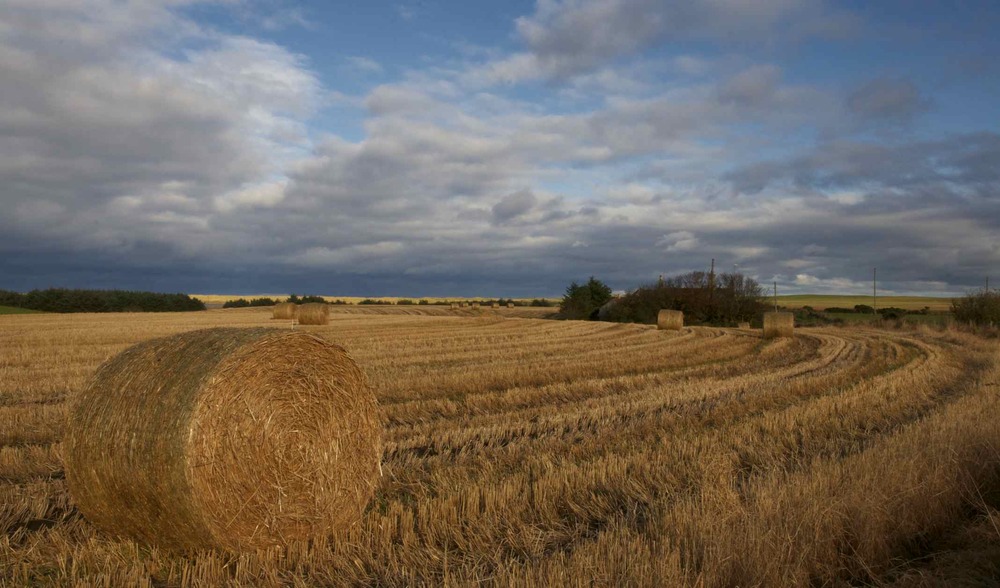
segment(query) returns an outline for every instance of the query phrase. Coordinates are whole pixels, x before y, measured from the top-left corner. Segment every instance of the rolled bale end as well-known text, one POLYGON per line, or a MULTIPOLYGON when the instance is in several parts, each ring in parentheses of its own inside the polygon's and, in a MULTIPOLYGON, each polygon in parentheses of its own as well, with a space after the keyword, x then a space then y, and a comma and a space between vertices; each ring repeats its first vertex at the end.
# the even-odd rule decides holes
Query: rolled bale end
POLYGON ((103 531, 178 552, 209 548, 238 552, 329 536, 359 521, 375 490, 380 475, 381 431, 377 402, 362 372, 343 348, 308 333, 287 330, 218 328, 190 332, 140 343, 101 365, 87 389, 71 398, 64 448, 66 478, 71 498, 84 517, 103 531))
POLYGON ((783 337, 794 337, 794 314, 790 312, 766 312, 763 316, 763 338, 767 339, 783 337))
POLYGON ((286 302, 275 304, 273 310, 272 319, 292 319, 296 318, 298 308, 297 304, 286 302))
POLYGON ((475 310, 479 310, 480 308, 480 304, 478 303, 473 303, 472 305, 472 309, 475 310))
POLYGON ((459 304, 461 308, 465 308, 467 307, 467 303, 463 302, 459 304))
POLYGON ((659 311, 657 318, 657 326, 658 330, 681 330, 683 327, 683 311, 669 310, 664 309, 659 311))
POLYGON ((298 324, 303 325, 325 325, 329 323, 329 314, 330 312, 329 305, 325 303, 308 303, 300 306, 297 314, 298 324))
POLYGON ((457 309, 458 307, 459 306, 455 303, 451 303, 450 305, 450 309, 453 310, 457 309))
POLYGON ((507 308, 511 309, 515 307, 514 303, 510 302, 507 303, 507 308))
POLYGON ((492 309, 499 309, 500 307, 499 303, 494 303, 491 305, 492 309))
POLYGON ((749 322, 740 322, 738 326, 739 329, 744 330, 749 330, 751 327, 749 322))

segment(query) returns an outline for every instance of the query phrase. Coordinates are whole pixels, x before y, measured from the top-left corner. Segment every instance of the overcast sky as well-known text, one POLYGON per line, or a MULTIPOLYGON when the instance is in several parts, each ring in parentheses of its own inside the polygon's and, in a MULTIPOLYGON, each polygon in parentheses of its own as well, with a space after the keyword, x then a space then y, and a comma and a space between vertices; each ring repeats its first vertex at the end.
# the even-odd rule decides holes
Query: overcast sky
POLYGON ((667 274, 716 267, 743 271, 786 292, 864 293, 870 290, 871 267, 878 266, 881 288, 899 293, 948 294, 980 286, 991 272, 1000 285, 1000 6, 997 2, 824 2, 820 0, 558 0, 479 2, 432 0, 385 2, 0 0, 0 290, 63 286, 227 293, 316 293, 348 295, 550 295, 592 274, 624 290, 667 274))

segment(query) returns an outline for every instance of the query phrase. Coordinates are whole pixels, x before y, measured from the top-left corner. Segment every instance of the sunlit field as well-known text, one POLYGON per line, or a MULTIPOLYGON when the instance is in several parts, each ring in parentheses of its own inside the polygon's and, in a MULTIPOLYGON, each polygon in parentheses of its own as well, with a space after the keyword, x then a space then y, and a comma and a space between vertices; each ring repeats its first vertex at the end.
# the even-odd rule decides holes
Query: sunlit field
MULTIPOLYGON (((852 309, 856 305, 873 305, 873 296, 843 295, 822 295, 806 294, 804 295, 796 295, 778 296, 778 303, 782 306, 789 308, 801 308, 805 306, 810 306, 817 310, 824 310, 831 307, 852 309)), ((921 310, 926 308, 934 312, 950 312, 952 299, 944 297, 894 296, 877 296, 877 304, 879 308, 893 307, 908 310, 921 310)))
POLYGON ((473 585, 818 586, 870 584, 906 586, 988 585, 1000 580, 1000 367, 997 342, 948 329, 877 330, 860 327, 797 330, 795 339, 762 340, 757 330, 690 328, 668 333, 646 325, 540 320, 552 308, 333 307, 329 326, 303 327, 272 319, 270 307, 171 314, 0 315, 0 585, 214 586, 219 585, 473 585), (282 549, 239 555, 211 552, 173 554, 100 533, 78 514, 66 490, 60 453, 66 398, 83 387, 101 362, 138 341, 208 326, 264 326, 305 329, 346 347, 366 374, 381 403, 384 422, 383 478, 363 521, 339 535, 282 549))

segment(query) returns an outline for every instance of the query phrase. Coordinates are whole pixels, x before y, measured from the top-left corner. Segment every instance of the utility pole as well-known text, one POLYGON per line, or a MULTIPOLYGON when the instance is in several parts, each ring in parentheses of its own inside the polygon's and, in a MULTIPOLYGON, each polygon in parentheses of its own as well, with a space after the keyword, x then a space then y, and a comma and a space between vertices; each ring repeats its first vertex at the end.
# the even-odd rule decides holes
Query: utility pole
POLYGON ((709 299, 710 305, 714 303, 714 296, 715 278, 714 269, 715 261, 713 257, 711 260, 711 267, 709 277, 709 299))
POLYGON ((877 314, 877 267, 873 269, 873 310, 874 314, 877 314))
POLYGON ((775 280, 773 284, 774 292, 774 308, 775 312, 778 312, 777 288, 776 282, 775 280))

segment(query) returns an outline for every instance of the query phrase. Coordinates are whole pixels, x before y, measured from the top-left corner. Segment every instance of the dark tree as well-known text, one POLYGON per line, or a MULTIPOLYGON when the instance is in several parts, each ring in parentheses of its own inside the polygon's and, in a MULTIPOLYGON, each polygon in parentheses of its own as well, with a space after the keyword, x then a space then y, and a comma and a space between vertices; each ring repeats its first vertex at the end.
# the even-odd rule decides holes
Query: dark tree
POLYGON ((560 305, 560 315, 565 318, 578 320, 596 318, 596 311, 613 297, 611 288, 601 281, 591 276, 587 282, 581 285, 574 282, 568 287, 560 305))

